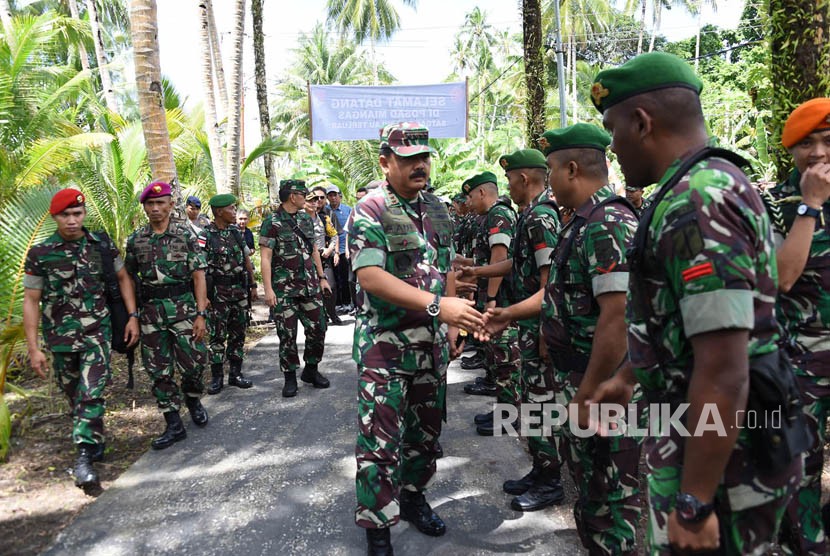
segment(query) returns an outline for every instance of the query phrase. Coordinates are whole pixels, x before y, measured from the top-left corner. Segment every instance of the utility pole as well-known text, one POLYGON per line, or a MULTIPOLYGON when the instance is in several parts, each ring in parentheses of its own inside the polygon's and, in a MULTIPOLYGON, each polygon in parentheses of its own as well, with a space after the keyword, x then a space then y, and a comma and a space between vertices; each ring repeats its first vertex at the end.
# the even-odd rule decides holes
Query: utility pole
POLYGON ((565 84, 564 61, 564 52, 561 35, 560 10, 560 0, 554 0, 555 34, 555 40, 554 49, 556 54, 557 72, 557 78, 560 108, 560 127, 567 127, 567 106, 565 84))

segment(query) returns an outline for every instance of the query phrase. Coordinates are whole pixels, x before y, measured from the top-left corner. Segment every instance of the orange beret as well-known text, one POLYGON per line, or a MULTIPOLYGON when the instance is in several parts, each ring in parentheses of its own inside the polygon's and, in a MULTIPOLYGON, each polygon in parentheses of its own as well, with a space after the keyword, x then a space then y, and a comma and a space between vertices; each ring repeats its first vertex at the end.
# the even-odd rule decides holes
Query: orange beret
POLYGON ((784 126, 782 136, 782 143, 786 148, 790 148, 798 143, 811 133, 821 128, 830 128, 830 98, 815 98, 804 103, 799 106, 791 113, 784 126))
POLYGON ((59 214, 68 208, 84 206, 85 202, 85 197, 80 191, 71 188, 67 188, 57 192, 53 197, 51 201, 49 210, 51 215, 55 215, 59 214))

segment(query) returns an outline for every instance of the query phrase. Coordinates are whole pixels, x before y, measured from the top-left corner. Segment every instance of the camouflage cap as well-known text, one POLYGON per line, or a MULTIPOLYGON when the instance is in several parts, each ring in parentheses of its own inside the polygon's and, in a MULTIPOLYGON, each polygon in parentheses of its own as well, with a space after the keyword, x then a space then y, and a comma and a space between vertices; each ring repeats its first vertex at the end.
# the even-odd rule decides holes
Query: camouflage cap
POLYGON ((520 149, 511 154, 500 156, 499 163, 505 172, 515 169, 526 168, 538 168, 547 169, 545 156, 538 149, 520 149))
POLYGON ((223 208, 231 205, 235 205, 238 201, 237 197, 229 193, 223 194, 218 194, 212 197, 209 201, 209 206, 217 208, 223 208))
POLYGON ((538 138, 537 142, 546 156, 552 152, 565 149, 586 148, 596 149, 604 152, 611 143, 611 138, 609 134, 595 125, 583 123, 578 123, 567 127, 546 131, 538 138))
POLYGON ((298 179, 287 179, 285 180, 281 180, 279 189, 280 191, 289 190, 306 195, 308 192, 305 181, 298 179))
POLYGON ((492 172, 486 171, 473 176, 464 181, 462 185, 462 192, 467 195, 479 186, 486 183, 490 183, 497 184, 497 178, 492 172))
POLYGON ((652 52, 639 55, 618 67, 601 71, 594 80, 590 93, 594 106, 601 112, 614 105, 633 96, 661 89, 679 87, 690 89, 699 94, 703 86, 702 82, 691 67, 679 57, 663 52, 652 52))
POLYGON ((431 153, 435 151, 429 145, 429 133, 427 128, 416 122, 402 122, 404 123, 390 124, 384 127, 380 132, 380 150, 389 149, 398 156, 407 157, 424 153, 431 153))

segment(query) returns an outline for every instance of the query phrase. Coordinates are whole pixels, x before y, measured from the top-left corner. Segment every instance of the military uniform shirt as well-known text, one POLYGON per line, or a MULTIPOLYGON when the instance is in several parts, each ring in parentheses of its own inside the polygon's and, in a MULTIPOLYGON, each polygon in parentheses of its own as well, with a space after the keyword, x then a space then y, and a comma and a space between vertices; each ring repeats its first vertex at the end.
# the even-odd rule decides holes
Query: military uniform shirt
POLYGON ((316 295, 319 291, 319 281, 312 256, 313 243, 315 235, 313 222, 305 211, 299 211, 292 215, 287 212, 281 206, 266 217, 261 226, 259 245, 272 249, 272 288, 282 296, 293 297, 308 297, 316 295))
MULTIPOLYGON (((432 194, 420 192, 417 199, 409 202, 398 197, 389 185, 370 191, 354 209, 349 226, 350 261, 355 272, 364 267, 378 266, 412 286, 436 294, 443 294, 454 254, 449 216, 442 202, 432 194)), ((432 369, 448 361, 446 326, 427 314, 425 309, 416 310, 404 309, 358 288, 353 359, 361 366, 411 372, 432 369)))
MULTIPOLYGON (((142 285, 159 286, 167 286, 192 283, 192 274, 207 267, 204 253, 200 248, 197 237, 192 233, 189 224, 171 220, 166 230, 159 234, 154 233, 150 225, 143 226, 128 237, 126 249, 125 266, 129 273, 138 277, 142 285)), ((160 299, 142 299, 142 323, 153 322, 175 322, 193 317, 196 310, 194 294, 189 292, 183 296, 160 299)))
POLYGON ((516 244, 513 255, 514 293, 512 302, 517 303, 534 295, 541 287, 540 269, 549 266, 552 253, 557 244, 560 225, 560 219, 557 210, 547 202, 547 191, 542 191, 522 212, 518 219, 516 227, 516 244))
MULTIPOLYGON (((511 258, 513 254, 513 239, 517 217, 511 206, 500 198, 481 218, 473 250, 473 257, 475 266, 484 266, 490 264, 492 248, 501 244, 507 248, 507 258, 511 258)), ((512 280, 512 276, 505 276, 497 293, 499 300, 499 306, 507 306, 512 280)), ((484 302, 487 296, 487 286, 489 279, 485 278, 478 281, 479 291, 479 303, 484 302)))
POLYGON ((217 301, 236 300, 247 297, 248 292, 245 287, 247 270, 244 263, 245 255, 249 256, 251 252, 245 243, 243 235, 236 225, 230 225, 222 229, 218 228, 215 223, 211 222, 202 231, 199 237, 199 244, 204 250, 208 274, 213 276, 236 277, 237 281, 234 285, 213 283, 217 301))
MULTIPOLYGON (((777 315, 786 332, 790 352, 799 364, 807 363, 813 372, 826 376, 830 375, 830 203, 825 203, 822 208, 822 218, 817 221, 807 261, 804 270, 788 292, 778 294, 777 315)), ((793 224, 796 215, 795 210, 802 201, 800 186, 801 174, 795 169, 786 181, 771 189, 765 197, 768 212, 773 220, 775 247, 780 247, 793 224)))
MULTIPOLYGON (((627 311, 630 356, 637 376, 645 391, 685 399, 693 363, 692 347, 689 338, 697 334, 721 330, 740 329, 750 330, 749 357, 775 351, 778 337, 774 309, 777 287, 777 269, 771 234, 771 227, 759 195, 741 171, 728 162, 715 158, 702 161, 693 167, 656 207, 648 232, 649 239, 642 269, 633 277, 627 311), (647 298, 653 305, 655 315, 647 327, 641 306, 647 298), (665 367, 662 373, 657 366, 661 361, 665 367)), ((667 182, 678 168, 681 161, 676 161, 659 182, 658 187, 667 182)))
MULTIPOLYGON (((24 269, 23 287, 31 289, 41 290, 43 336, 51 352, 70 352, 87 351, 89 343, 101 343, 101 333, 108 335, 110 330, 109 311, 106 301, 102 259, 98 246, 99 236, 88 232, 77 241, 66 241, 56 232, 43 242, 32 247, 27 254, 24 269)), ((117 249, 108 238, 106 250, 113 259, 116 272, 123 268, 124 264, 117 249)))
POLYGON ((599 307, 595 298, 607 293, 628 292, 629 265, 626 255, 637 229, 637 218, 629 209, 618 203, 611 203, 591 212, 600 202, 615 196, 611 188, 606 186, 597 191, 590 199, 575 211, 574 216, 562 230, 557 247, 553 252, 551 268, 542 306, 541 319, 543 335, 550 346, 570 347, 582 354, 590 354, 599 313, 599 307), (559 259, 573 232, 577 235, 571 246, 568 258, 559 265, 559 259), (588 219, 581 227, 574 225, 581 221, 580 217, 588 219))

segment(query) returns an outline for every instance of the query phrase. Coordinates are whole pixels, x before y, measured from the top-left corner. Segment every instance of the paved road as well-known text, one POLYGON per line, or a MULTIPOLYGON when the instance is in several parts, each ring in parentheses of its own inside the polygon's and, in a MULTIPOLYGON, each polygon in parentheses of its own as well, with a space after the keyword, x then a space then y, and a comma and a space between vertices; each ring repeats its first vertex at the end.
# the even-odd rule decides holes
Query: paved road
MULTIPOLYGON (((282 377, 277 375, 277 339, 272 331, 250 353, 245 370, 256 386, 246 391, 228 387, 218 395, 204 397, 211 421, 205 429, 197 429, 187 418, 188 439, 160 452, 150 450, 64 530, 46 555, 202 554, 207 555, 365 555, 365 535, 353 524, 356 371, 350 357, 352 326, 330 327, 325 358, 320 370, 331 380, 332 388, 318 391, 301 383, 299 395, 291 400, 281 398, 282 377)), ((485 438, 476 435, 471 417, 487 409, 488 398, 465 395, 461 388, 477 374, 452 363, 448 376, 449 419, 441 438, 445 453, 427 498, 447 523, 448 533, 440 538, 426 537, 404 522, 392 529, 393 544, 398 555, 519 554, 581 554, 569 505, 522 515, 509 509, 510 497, 500 491, 504 478, 517 478, 529 470, 529 459, 517 438, 485 438)), ((569 501, 573 501, 573 487, 566 485, 569 501)))

